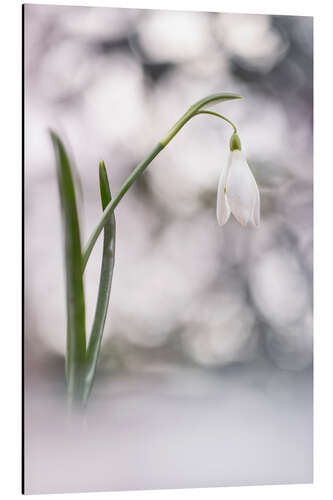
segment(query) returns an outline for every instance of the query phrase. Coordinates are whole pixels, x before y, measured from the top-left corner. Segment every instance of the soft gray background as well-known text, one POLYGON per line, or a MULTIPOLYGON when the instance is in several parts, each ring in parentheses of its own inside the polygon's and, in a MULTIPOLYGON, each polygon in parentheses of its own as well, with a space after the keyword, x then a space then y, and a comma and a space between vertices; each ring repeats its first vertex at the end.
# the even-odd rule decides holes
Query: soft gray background
MULTIPOLYGON (((25 174, 26 382, 25 393, 26 489, 28 493, 312 482, 312 18, 297 17, 41 6, 25 5, 25 174), (47 130, 52 125, 66 138, 80 175, 83 236, 84 242, 99 218, 98 161, 105 160, 114 194, 128 174, 192 103, 208 94, 224 90, 241 93, 246 99, 219 105, 215 108, 237 123, 244 151, 261 188, 262 222, 260 229, 242 228, 232 219, 221 229, 215 219, 216 190, 220 170, 227 157, 231 127, 210 116, 195 117, 164 150, 124 198, 116 210, 117 226, 116 264, 101 362, 87 418, 82 422, 69 422, 61 403, 63 396, 63 355, 65 344, 65 308, 61 224, 53 154, 47 130)), ((91 324, 98 281, 100 252, 98 245, 86 271, 87 327, 91 324)))

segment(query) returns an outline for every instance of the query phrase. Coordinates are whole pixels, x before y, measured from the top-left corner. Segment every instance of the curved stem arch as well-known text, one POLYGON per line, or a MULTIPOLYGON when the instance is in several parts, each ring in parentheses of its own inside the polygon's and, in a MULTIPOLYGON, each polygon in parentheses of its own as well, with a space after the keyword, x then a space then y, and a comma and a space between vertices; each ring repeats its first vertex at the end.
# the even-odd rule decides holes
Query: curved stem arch
POLYGON ((219 117, 231 124, 236 132, 236 128, 230 120, 217 113, 205 110, 203 108, 217 104, 224 101, 243 98, 240 95, 232 93, 218 93, 206 97, 193 104, 172 127, 167 134, 154 148, 148 155, 134 170, 126 180, 115 197, 109 203, 105 208, 103 212, 100 220, 93 231, 89 239, 85 250, 82 256, 82 272, 84 270, 97 239, 108 220, 109 215, 112 213, 123 197, 137 178, 147 167, 152 161, 167 145, 188 121, 193 117, 199 114, 211 114, 219 117))
POLYGON ((200 110, 194 115, 196 116, 200 114, 207 114, 218 117, 231 125, 233 129, 235 134, 237 133, 237 129, 233 122, 231 120, 224 116, 216 112, 211 111, 207 110, 200 110))

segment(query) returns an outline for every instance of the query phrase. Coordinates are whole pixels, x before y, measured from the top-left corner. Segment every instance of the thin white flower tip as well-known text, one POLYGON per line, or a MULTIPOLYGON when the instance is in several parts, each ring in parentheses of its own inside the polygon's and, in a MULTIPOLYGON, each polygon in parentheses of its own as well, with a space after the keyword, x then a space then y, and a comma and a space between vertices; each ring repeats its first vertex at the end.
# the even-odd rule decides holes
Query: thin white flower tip
POLYGON ((254 205, 253 214, 253 218, 252 218, 254 226, 257 228, 260 226, 260 197, 258 187, 257 189, 256 200, 254 205))
POLYGON ((221 193, 221 190, 218 191, 216 212, 218 224, 222 226, 227 222, 230 216, 231 211, 223 188, 221 193))
POLYGON ((227 163, 222 169, 219 180, 217 193, 217 197, 216 212, 218 224, 221 226, 225 224, 228 220, 230 216, 231 210, 226 195, 226 182, 231 160, 231 155, 230 155, 227 163))

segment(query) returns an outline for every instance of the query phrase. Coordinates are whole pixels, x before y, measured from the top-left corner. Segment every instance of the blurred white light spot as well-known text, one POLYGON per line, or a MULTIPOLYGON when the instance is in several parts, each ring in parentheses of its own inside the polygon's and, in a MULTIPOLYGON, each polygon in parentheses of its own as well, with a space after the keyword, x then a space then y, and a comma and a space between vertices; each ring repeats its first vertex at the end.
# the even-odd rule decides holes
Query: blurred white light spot
POLYGON ((85 99, 85 118, 88 124, 94 116, 95 133, 104 141, 117 140, 125 138, 128 140, 139 132, 145 112, 144 101, 143 76, 140 67, 134 59, 128 56, 124 56, 119 54, 108 58, 103 70, 101 77, 90 90, 85 99))
MULTIPOLYGON (((289 141, 289 126, 287 117, 282 107, 267 98, 260 97, 255 99, 248 99, 246 103, 246 108, 241 106, 236 106, 236 112, 245 110, 246 114, 244 122, 239 124, 239 131, 242 142, 242 146, 246 147, 246 153, 248 157, 252 155, 259 156, 261 161, 264 162, 274 163, 280 165, 284 163, 291 164, 290 155, 292 147, 288 147, 289 141), (258 114, 260 108, 260 117, 254 119, 258 114), (281 148, 281 144, 285 144, 285 148, 281 148)), ((278 176, 281 173, 277 172, 278 176)))
POLYGON ((96 9, 80 7, 75 8, 64 11, 59 23, 60 27, 72 36, 81 37, 85 40, 92 38, 99 40, 103 37, 109 40, 115 39, 123 36, 127 37, 134 25, 135 21, 139 14, 139 11, 134 9, 100 8, 96 9))
POLYGON ((178 214, 192 214, 200 205, 200 198, 204 193, 217 190, 218 179, 222 165, 227 162, 228 150, 227 146, 229 137, 228 132, 222 128, 221 132, 216 130, 216 122, 205 117, 196 117, 181 133, 173 142, 172 147, 165 150, 159 159, 156 167, 149 170, 148 174, 155 192, 167 209, 178 214))
POLYGON ((219 14, 216 28, 218 36, 227 48, 232 52, 238 56, 246 59, 246 62, 266 70, 272 68, 285 52, 286 46, 277 31, 272 28, 269 16, 260 15, 219 14))
POLYGON ((142 219, 141 223, 132 216, 134 227, 137 231, 135 238, 139 238, 139 250, 136 246, 118 249, 117 268, 114 278, 112 297, 112 319, 111 324, 114 331, 123 335, 132 342, 142 345, 157 345, 164 342, 167 335, 181 323, 185 307, 193 301, 193 296, 198 293, 205 282, 212 280, 218 264, 216 249, 206 237, 202 229, 206 224, 204 219, 193 222, 174 223, 147 249, 140 248, 140 236, 141 224, 147 224, 146 219, 142 219), (183 239, 186 231, 187 238, 183 239))
POLYGON ((203 54, 211 48, 212 44, 212 39, 209 32, 209 17, 201 13, 185 12, 158 11, 150 13, 138 27, 139 37, 139 41, 149 58, 160 62, 165 61, 175 61, 180 62, 195 58, 203 54))
POLYGON ((196 303, 194 307, 190 308, 185 316, 187 319, 185 328, 182 338, 186 351, 197 363, 211 365, 225 365, 237 361, 245 360, 252 356, 255 349, 256 336, 253 331, 254 321, 254 315, 244 302, 242 297, 238 294, 214 293, 201 298, 200 303, 196 303))
POLYGON ((253 299, 261 313, 267 320, 278 326, 289 324, 302 318, 309 308, 309 296, 308 285, 304 274, 295 256, 285 250, 273 250, 262 257, 252 268, 250 274, 250 286, 252 293, 253 299))
POLYGON ((87 57, 87 51, 85 45, 80 42, 73 39, 64 38, 60 40, 49 49, 47 56, 42 59, 40 67, 40 72, 38 84, 40 93, 41 91, 46 98, 53 99, 61 99, 65 97, 72 96, 83 90, 84 86, 89 82, 94 74, 99 61, 95 58, 87 57))

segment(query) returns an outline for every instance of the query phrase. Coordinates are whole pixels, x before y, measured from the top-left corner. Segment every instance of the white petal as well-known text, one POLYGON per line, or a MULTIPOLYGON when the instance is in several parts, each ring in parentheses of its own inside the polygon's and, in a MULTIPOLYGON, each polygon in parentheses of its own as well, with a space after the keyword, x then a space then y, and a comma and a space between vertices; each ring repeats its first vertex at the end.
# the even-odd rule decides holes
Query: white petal
POLYGON ((246 226, 250 219, 259 223, 259 210, 258 199, 259 193, 257 185, 252 173, 250 170, 245 158, 241 151, 236 150, 231 153, 232 157, 226 185, 226 194, 232 213, 240 224, 246 226))
POLYGON ((252 217, 251 219, 254 225, 257 227, 260 225, 260 196, 259 191, 257 186, 256 184, 257 191, 255 203, 253 209, 252 217))
POLYGON ((218 223, 220 225, 224 225, 230 217, 231 210, 228 201, 226 197, 225 188, 231 160, 231 155, 230 153, 227 163, 222 169, 219 180, 217 194, 217 204, 216 211, 218 223))

